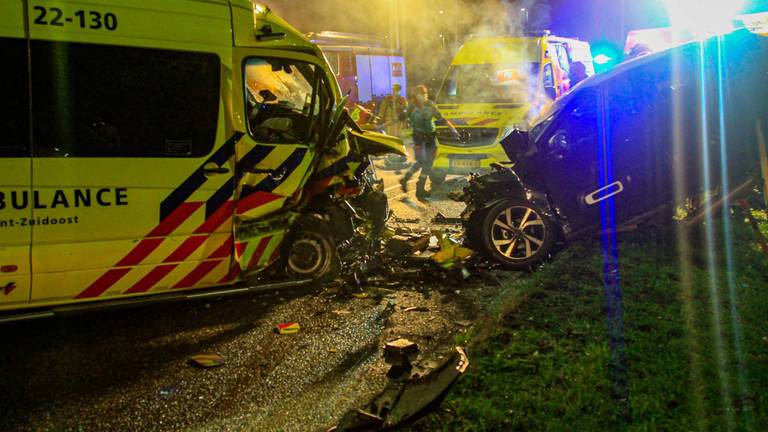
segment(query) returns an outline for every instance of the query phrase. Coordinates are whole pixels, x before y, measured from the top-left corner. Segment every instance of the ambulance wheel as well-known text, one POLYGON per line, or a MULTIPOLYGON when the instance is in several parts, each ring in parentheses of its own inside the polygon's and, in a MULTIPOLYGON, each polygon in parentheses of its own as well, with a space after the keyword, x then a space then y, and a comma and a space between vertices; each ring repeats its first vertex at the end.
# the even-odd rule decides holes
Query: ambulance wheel
POLYGON ((286 256, 286 270, 291 277, 298 279, 309 279, 321 281, 331 281, 338 275, 340 265, 339 258, 335 243, 330 234, 331 230, 321 230, 321 225, 314 229, 300 229, 291 237, 286 256))
POLYGON ((483 217, 479 239, 482 247, 489 256, 507 268, 513 270, 527 270, 547 259, 554 245, 557 234, 555 226, 542 210, 530 201, 519 199, 509 199, 500 202, 486 211, 483 217))

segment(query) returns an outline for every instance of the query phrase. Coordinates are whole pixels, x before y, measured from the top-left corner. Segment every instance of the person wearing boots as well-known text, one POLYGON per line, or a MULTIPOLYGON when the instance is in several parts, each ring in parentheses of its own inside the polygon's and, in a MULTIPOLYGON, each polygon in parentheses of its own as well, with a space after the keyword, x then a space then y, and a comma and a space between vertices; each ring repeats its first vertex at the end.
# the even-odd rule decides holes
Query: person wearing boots
POLYGON ((419 85, 414 90, 407 111, 413 132, 413 138, 416 162, 410 168, 406 174, 401 178, 400 183, 403 192, 408 192, 408 182, 417 172, 421 171, 416 188, 416 199, 423 200, 429 197, 430 193, 426 191, 426 182, 430 174, 436 149, 435 128, 435 119, 445 122, 455 133, 453 125, 440 114, 433 102, 429 100, 427 86, 419 85))

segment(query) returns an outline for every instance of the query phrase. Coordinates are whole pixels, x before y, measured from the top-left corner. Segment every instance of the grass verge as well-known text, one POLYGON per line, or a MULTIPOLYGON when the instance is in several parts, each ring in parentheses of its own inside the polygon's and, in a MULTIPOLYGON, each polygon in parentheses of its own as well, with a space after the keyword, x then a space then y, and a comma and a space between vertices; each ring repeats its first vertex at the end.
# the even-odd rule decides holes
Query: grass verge
MULTIPOLYGON (((759 252, 749 227, 729 217, 730 228, 719 219, 708 233, 706 225, 688 233, 645 230, 619 238, 620 284, 623 298, 625 359, 618 365, 609 344, 603 280, 603 261, 599 240, 576 242, 557 255, 556 260, 518 282, 517 291, 494 326, 470 345, 470 368, 437 412, 412 426, 412 430, 489 431, 552 431, 768 430, 768 258, 759 252)), ((762 218, 764 232, 768 225, 762 218)))

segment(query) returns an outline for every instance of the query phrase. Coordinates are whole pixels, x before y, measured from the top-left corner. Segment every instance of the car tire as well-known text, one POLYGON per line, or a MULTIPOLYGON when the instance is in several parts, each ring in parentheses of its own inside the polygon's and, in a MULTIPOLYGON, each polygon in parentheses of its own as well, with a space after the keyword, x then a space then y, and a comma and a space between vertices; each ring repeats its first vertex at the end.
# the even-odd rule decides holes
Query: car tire
POLYGON ((488 256, 509 270, 526 270, 536 266, 548 258, 553 248, 557 235, 556 226, 548 216, 537 206, 532 202, 522 199, 507 199, 494 205, 484 212, 478 240, 484 251, 488 256))

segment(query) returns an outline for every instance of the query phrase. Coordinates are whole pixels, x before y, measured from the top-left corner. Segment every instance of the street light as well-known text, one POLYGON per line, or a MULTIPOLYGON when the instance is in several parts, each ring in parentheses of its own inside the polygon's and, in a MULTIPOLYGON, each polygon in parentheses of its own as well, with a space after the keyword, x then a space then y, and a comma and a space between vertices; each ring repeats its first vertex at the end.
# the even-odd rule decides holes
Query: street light
POLYGON ((524 19, 523 30, 526 31, 527 31, 529 19, 529 12, 527 8, 522 8, 521 7, 520 12, 523 13, 525 18, 524 19))

